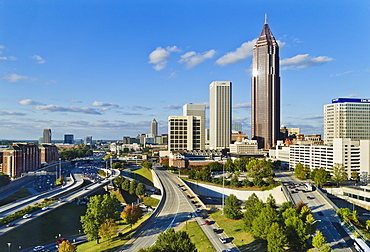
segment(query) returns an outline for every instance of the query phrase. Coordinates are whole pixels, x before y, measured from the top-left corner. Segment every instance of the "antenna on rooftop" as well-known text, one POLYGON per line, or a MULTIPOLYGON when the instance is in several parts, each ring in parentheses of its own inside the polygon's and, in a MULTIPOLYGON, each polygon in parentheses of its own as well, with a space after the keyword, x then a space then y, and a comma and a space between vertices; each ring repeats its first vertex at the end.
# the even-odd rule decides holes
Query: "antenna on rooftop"
POLYGON ((265 19, 264 24, 268 24, 267 15, 266 13, 265 15, 265 19))

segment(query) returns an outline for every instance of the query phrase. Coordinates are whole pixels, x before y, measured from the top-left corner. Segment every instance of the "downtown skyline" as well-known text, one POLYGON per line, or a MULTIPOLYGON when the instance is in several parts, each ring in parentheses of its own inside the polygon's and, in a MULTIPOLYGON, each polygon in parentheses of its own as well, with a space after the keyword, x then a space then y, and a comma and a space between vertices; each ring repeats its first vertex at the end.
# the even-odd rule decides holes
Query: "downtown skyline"
POLYGON ((182 106, 188 103, 209 104, 209 84, 213 81, 229 81, 233 82, 232 121, 243 123, 243 131, 250 136, 251 110, 251 63, 252 49, 264 23, 264 14, 268 13, 268 23, 280 46, 281 108, 281 124, 291 127, 300 127, 303 134, 323 134, 323 106, 330 103, 332 98, 345 97, 370 98, 370 64, 367 59, 369 53, 370 4, 366 1, 339 1, 334 4, 317 1, 301 2, 271 0, 258 3, 211 1, 178 3, 165 1, 104 1, 67 1, 50 3, 46 1, 7 1, 0 3, 3 14, 0 18, 0 83, 1 87, 0 106, 0 139, 11 139, 34 140, 41 136, 44 128, 51 128, 53 140, 62 139, 64 134, 73 133, 77 139, 90 135, 95 139, 120 139, 124 136, 135 136, 142 133, 150 133, 150 127, 153 117, 158 121, 158 134, 167 133, 168 116, 182 115, 182 106))

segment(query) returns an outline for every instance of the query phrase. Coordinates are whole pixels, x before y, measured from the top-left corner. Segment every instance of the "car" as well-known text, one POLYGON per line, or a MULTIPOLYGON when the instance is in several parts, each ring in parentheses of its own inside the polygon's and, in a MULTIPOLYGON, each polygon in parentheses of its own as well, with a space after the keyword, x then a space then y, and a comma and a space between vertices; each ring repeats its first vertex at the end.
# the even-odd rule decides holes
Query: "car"
POLYGON ((16 224, 14 223, 9 223, 5 226, 8 227, 12 227, 16 224))
POLYGON ((324 214, 320 211, 319 211, 316 213, 320 216, 324 216, 324 214))
POLYGON ((37 246, 33 248, 33 251, 36 251, 34 252, 39 251, 43 251, 45 247, 43 246, 37 246))
POLYGON ((222 237, 219 237, 220 242, 224 244, 225 243, 227 242, 226 238, 222 237))
POLYGON ((43 210, 44 211, 49 209, 49 207, 47 206, 43 207, 41 210, 43 210))
POLYGON ((65 238, 61 238, 56 241, 58 243, 62 243, 63 241, 67 241, 69 240, 65 238))
POLYGON ((24 219, 32 217, 32 214, 27 214, 23 215, 23 217, 24 219))
POLYGON ((291 185, 291 188, 296 188, 296 186, 295 185, 291 185))
POLYGON ((348 248, 348 245, 344 242, 340 242, 339 245, 341 248, 348 248))
POLYGON ((193 200, 191 202, 192 204, 196 204, 198 202, 193 200))
POLYGON ((198 207, 196 210, 197 213, 200 213, 201 211, 198 207))
POLYGON ((225 249, 227 250, 223 250, 223 252, 232 252, 232 249, 225 249))
POLYGON ((315 197, 309 196, 307 196, 307 199, 315 199, 315 197))
POLYGON ((190 195, 186 195, 188 196, 186 197, 190 199, 192 197, 190 195))
POLYGON ((204 199, 208 200, 211 200, 211 197, 207 197, 204 199))
POLYGON ((213 232, 217 234, 219 231, 218 229, 213 229, 213 232))
POLYGON ((205 225, 211 225, 211 223, 207 220, 205 220, 205 225))
POLYGON ((298 193, 296 191, 292 190, 291 189, 291 193, 298 193))
POLYGON ((366 216, 370 216, 370 213, 364 213, 361 215, 366 216))

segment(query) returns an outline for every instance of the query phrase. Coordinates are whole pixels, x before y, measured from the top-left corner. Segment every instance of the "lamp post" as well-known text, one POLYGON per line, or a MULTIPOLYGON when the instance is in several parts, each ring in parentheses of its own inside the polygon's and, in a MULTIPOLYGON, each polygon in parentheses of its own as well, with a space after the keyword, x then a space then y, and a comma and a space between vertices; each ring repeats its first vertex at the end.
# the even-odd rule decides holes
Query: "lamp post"
POLYGON ((11 243, 9 242, 7 243, 8 247, 8 252, 12 251, 10 250, 11 246, 11 243))
POLYGON ((224 173, 224 166, 225 166, 223 162, 223 168, 222 181, 223 185, 222 196, 222 216, 224 213, 224 182, 225 178, 224 173))

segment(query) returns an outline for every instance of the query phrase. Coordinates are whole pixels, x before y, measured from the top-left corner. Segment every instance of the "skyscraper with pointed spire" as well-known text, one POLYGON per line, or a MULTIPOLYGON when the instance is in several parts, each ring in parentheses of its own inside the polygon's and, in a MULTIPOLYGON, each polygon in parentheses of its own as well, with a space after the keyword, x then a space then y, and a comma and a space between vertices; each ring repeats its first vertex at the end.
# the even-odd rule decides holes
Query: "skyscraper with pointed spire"
POLYGON ((154 118, 152 122, 151 123, 151 133, 154 137, 158 136, 158 124, 155 118, 154 118))
POLYGON ((267 16, 265 16, 265 22, 261 34, 253 48, 252 71, 252 116, 251 120, 252 124, 252 139, 257 140, 259 148, 269 149, 276 145, 276 140, 279 140, 280 118, 280 87, 279 64, 279 47, 269 27, 267 20, 267 16))

